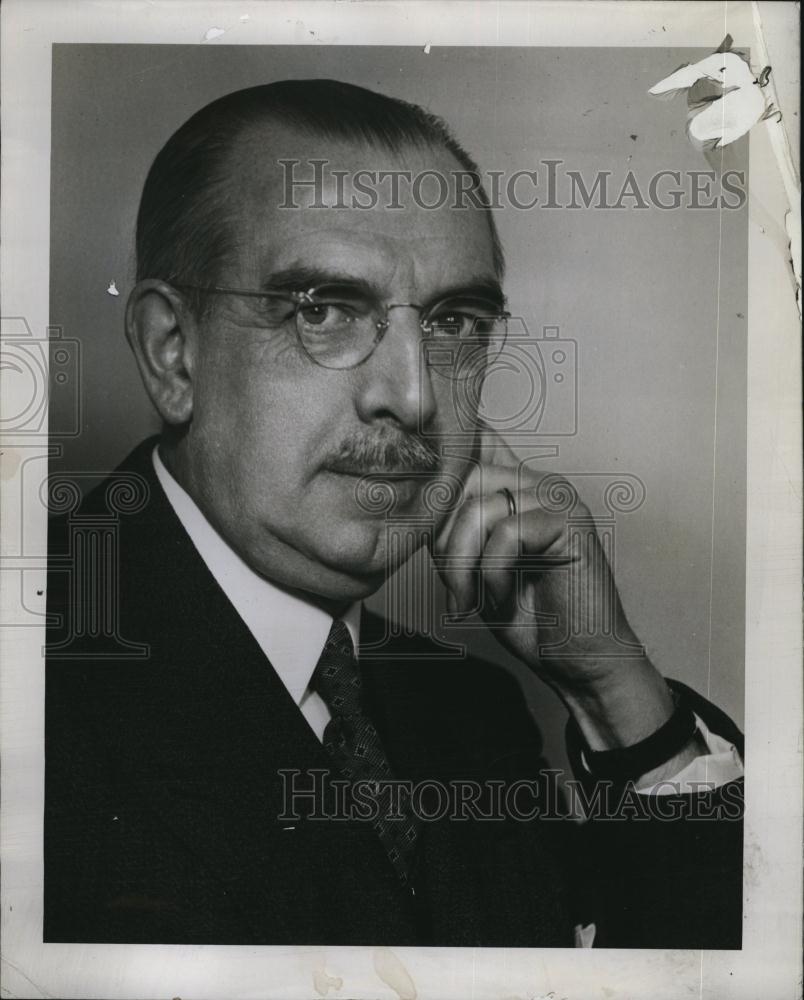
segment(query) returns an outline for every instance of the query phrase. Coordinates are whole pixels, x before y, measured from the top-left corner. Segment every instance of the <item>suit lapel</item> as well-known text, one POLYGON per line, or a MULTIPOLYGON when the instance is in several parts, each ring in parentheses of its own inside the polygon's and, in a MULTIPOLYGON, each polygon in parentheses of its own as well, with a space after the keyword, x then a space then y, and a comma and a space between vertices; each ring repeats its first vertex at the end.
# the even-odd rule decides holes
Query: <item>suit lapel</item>
MULTIPOLYGON (((134 453, 128 467, 146 477, 152 490, 148 509, 121 526, 121 583, 124 634, 134 640, 147 636, 152 651, 148 662, 106 668, 103 703, 116 721, 112 737, 121 786, 129 789, 134 804, 181 844, 248 924, 253 940, 334 941, 326 928, 342 926, 345 940, 352 940, 364 925, 367 942, 380 927, 397 940, 412 942, 415 936, 408 893, 399 885, 374 831, 366 824, 292 818, 286 790, 311 788, 311 773, 329 772, 329 758, 277 674, 192 545, 155 479, 150 463, 151 441, 134 453), (343 905, 358 889, 365 902, 365 919, 343 905)), ((301 798, 301 810, 311 807, 309 799, 301 798)))

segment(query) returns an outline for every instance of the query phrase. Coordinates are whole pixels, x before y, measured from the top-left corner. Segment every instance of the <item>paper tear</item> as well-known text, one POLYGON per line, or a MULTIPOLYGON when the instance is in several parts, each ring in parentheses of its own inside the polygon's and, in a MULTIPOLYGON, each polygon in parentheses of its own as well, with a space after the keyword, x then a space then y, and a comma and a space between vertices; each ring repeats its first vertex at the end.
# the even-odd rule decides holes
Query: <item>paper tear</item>
POLYGON ((789 249, 788 260, 796 287, 796 300, 801 318, 802 312, 802 281, 801 260, 802 250, 801 245, 800 200, 799 207, 795 211, 788 211, 785 215, 785 227, 789 240, 788 245, 789 249))
POLYGON ((759 79, 767 81, 771 68, 766 65, 757 79, 747 59, 737 52, 730 51, 732 40, 728 34, 717 51, 693 64, 685 64, 650 88, 648 94, 671 97, 683 91, 688 91, 688 110, 686 130, 691 143, 698 149, 716 149, 734 142, 743 136, 760 121, 779 112, 774 104, 768 101, 759 79), (701 93, 702 84, 706 86, 706 94, 701 93))
POLYGON ((387 947, 374 948, 373 961, 374 968, 378 977, 397 994, 400 1000, 416 1000, 417 994, 414 982, 405 966, 397 956, 387 947))
POLYGON ((211 41, 222 36, 226 33, 226 29, 213 26, 208 29, 203 37, 203 41, 211 41))
POLYGON ((326 997, 331 988, 338 991, 343 987, 343 978, 332 976, 327 973, 323 966, 318 966, 313 973, 313 986, 317 993, 322 997, 326 997))
POLYGON ((431 47, 431 43, 427 42, 423 50, 424 54, 430 54, 431 47))
MULTIPOLYGON (((795 298, 800 318, 802 316, 801 255, 801 190, 795 155, 791 145, 787 129, 773 127, 769 129, 769 137, 776 162, 782 178, 789 209, 785 216, 785 227, 788 238, 788 260, 795 287, 795 298)), ((755 33, 757 58, 764 64, 770 64, 770 59, 765 40, 760 11, 758 3, 753 0, 752 11, 755 33)), ((771 75, 767 89, 776 106, 779 106, 779 98, 771 75)))
POLYGON ((117 297, 120 293, 116 286, 114 279, 109 284, 106 290, 109 295, 117 297))

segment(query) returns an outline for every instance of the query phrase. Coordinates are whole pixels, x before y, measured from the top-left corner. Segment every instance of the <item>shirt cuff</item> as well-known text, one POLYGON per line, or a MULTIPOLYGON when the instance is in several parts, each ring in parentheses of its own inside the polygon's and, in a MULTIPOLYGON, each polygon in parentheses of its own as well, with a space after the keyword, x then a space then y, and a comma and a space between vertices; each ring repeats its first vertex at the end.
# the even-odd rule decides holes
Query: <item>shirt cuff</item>
POLYGON ((640 794, 668 795, 708 791, 742 777, 744 773, 743 763, 735 746, 723 738, 711 732, 701 718, 695 713, 698 733, 707 746, 709 753, 696 758, 676 774, 652 785, 635 789, 640 794))

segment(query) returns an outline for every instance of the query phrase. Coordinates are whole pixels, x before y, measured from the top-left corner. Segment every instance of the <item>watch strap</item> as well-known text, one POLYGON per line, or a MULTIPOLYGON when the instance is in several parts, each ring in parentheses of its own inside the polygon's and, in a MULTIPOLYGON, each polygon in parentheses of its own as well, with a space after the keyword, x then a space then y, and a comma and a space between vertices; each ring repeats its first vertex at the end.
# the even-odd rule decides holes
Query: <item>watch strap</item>
POLYGON ((574 719, 570 717, 567 726, 567 740, 579 749, 592 778, 621 782, 634 780, 665 763, 681 751, 695 734, 697 722, 691 707, 681 692, 674 690, 675 711, 664 724, 640 742, 629 746, 600 751, 591 749, 574 719))

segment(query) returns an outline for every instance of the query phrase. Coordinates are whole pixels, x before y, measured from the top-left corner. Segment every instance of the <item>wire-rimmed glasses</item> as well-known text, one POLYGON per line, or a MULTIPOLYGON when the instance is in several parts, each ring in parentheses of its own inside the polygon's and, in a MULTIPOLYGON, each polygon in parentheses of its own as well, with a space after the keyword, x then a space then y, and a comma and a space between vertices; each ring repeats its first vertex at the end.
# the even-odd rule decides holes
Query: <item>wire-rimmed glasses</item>
POLYGON ((490 353, 497 355, 504 345, 510 313, 504 310, 505 300, 500 296, 470 292, 454 294, 425 305, 410 302, 384 303, 364 289, 344 283, 328 283, 302 291, 278 289, 251 290, 218 286, 204 287, 180 284, 176 286, 208 294, 244 297, 255 301, 260 325, 275 329, 293 320, 300 347, 312 362, 324 368, 339 370, 354 368, 367 361, 390 327, 389 312, 394 309, 410 308, 419 312, 419 325, 425 337, 449 343, 473 344, 480 350, 486 344, 490 353))

